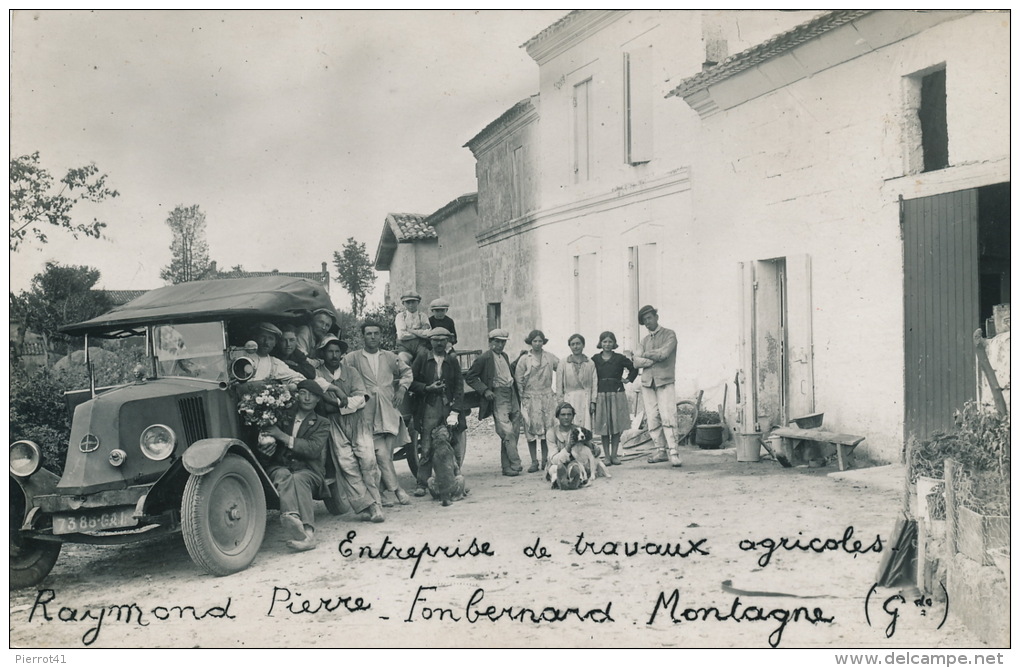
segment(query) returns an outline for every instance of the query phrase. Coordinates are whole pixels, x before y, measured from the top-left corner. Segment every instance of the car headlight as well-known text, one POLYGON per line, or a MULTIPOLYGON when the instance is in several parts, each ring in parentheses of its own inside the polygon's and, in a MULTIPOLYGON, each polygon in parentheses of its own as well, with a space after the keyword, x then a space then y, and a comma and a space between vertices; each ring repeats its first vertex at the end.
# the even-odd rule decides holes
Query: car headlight
POLYGON ((31 441, 23 440, 11 444, 9 453, 10 467, 10 472, 17 477, 28 477, 34 474, 38 470, 41 465, 41 451, 38 445, 31 441))
POLYGON ((144 455, 152 460, 159 461, 166 459, 173 453, 176 442, 176 436, 172 429, 164 425, 157 424, 148 427, 142 433, 140 439, 140 447, 144 455))

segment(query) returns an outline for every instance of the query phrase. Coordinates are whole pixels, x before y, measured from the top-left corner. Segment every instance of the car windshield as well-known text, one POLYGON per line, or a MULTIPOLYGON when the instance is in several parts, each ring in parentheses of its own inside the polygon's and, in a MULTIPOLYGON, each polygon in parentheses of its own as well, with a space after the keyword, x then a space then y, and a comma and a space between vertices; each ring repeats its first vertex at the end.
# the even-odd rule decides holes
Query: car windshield
POLYGON ((159 376, 179 376, 217 381, 227 381, 227 371, 224 353, 224 342, 222 322, 210 323, 186 323, 171 325, 159 325, 153 327, 154 350, 159 376))

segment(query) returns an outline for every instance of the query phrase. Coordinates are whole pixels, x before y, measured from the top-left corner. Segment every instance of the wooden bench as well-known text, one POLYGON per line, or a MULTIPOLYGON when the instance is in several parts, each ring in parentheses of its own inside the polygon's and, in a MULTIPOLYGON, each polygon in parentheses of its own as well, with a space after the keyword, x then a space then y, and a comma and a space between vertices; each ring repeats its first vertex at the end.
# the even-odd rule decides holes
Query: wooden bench
POLYGON ((839 470, 845 470, 853 465, 853 450, 866 437, 827 431, 820 429, 803 429, 796 427, 786 427, 773 430, 770 435, 781 437, 781 446, 782 454, 786 456, 792 465, 817 458, 805 456, 805 450, 812 450, 812 454, 816 453, 826 459, 833 454, 837 455, 839 470), (809 444, 817 444, 813 449, 809 444))

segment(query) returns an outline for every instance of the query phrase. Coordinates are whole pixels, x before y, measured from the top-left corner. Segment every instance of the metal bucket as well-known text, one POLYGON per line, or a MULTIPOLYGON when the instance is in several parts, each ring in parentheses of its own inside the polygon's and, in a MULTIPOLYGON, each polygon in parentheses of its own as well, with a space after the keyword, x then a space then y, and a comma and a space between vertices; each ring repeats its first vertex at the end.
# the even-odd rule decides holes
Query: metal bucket
POLYGON ((736 456, 738 462, 756 462, 760 461, 761 442, 761 433, 753 433, 749 434, 736 434, 736 456))

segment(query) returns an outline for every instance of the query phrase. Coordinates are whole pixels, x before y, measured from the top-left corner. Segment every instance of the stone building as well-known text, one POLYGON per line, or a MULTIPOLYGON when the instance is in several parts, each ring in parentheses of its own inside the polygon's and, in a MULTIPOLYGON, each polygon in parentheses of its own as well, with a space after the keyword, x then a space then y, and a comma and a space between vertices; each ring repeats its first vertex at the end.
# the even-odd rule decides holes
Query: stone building
POLYGON ((487 329, 504 328, 511 333, 508 352, 523 346, 526 333, 541 323, 541 307, 533 263, 537 247, 533 216, 539 205, 538 134, 538 115, 539 99, 537 95, 522 100, 501 115, 465 144, 476 158, 478 229, 476 237, 480 271, 478 275, 482 301, 485 305, 484 322, 487 329))
POLYGON ((696 116, 685 146, 692 156, 691 223, 684 231, 685 258, 670 270, 673 283, 697 288, 685 292, 685 319, 678 329, 693 375, 705 379, 741 368, 743 405, 736 422, 745 430, 764 429, 800 414, 824 410, 826 425, 868 437, 860 448, 879 461, 898 461, 905 440, 950 427, 954 410, 976 394, 972 335, 998 303, 1009 302, 1009 27, 1007 14, 963 11, 850 11, 829 12, 678 82, 669 94, 696 116))
POLYGON ((426 308, 429 301, 439 296, 438 247, 437 234, 424 215, 407 213, 391 213, 386 216, 377 249, 374 266, 376 270, 390 272, 386 292, 388 299, 398 303, 402 295, 411 292, 419 293, 426 308))
MULTIPOLYGON (((487 347, 486 304, 479 279, 482 263, 476 238, 479 225, 476 193, 469 193, 454 199, 426 218, 425 223, 434 229, 438 238, 438 286, 437 295, 447 299, 451 304, 449 315, 456 323, 458 338, 457 348, 461 350, 483 350, 487 347)), ((422 309, 428 309, 429 302, 425 302, 422 309)))
POLYGON ((571 13, 522 45, 539 65, 539 95, 516 105, 467 143, 477 160, 482 286, 486 301, 500 299, 503 325, 514 329, 544 328, 554 352, 566 353, 566 336, 578 330, 591 342, 603 328, 615 331, 624 349, 635 346, 641 334, 635 312, 645 302, 658 306, 662 323, 679 334, 678 397, 692 396, 703 389, 712 408, 739 382, 741 404, 730 411, 729 424, 748 434, 810 412, 824 411, 826 425, 868 437, 858 450, 879 461, 898 461, 906 438, 939 428, 975 389, 970 336, 997 303, 1009 302, 1008 200, 1009 116, 1008 15, 983 12, 844 11, 826 12, 636 11, 580 10, 571 13))

